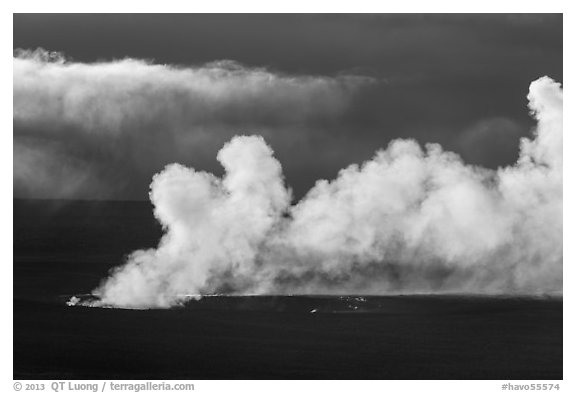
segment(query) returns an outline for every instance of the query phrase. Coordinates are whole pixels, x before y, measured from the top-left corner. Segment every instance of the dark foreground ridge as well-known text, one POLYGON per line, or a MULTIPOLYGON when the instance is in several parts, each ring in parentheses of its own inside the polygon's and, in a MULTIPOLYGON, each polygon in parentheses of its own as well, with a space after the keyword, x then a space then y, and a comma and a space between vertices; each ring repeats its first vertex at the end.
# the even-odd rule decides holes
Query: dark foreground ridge
POLYGON ((209 296, 169 310, 133 310, 66 306, 62 299, 52 302, 16 299, 14 306, 14 379, 105 379, 421 379, 562 379, 562 298, 471 297, 455 296, 251 296, 245 297, 209 296))

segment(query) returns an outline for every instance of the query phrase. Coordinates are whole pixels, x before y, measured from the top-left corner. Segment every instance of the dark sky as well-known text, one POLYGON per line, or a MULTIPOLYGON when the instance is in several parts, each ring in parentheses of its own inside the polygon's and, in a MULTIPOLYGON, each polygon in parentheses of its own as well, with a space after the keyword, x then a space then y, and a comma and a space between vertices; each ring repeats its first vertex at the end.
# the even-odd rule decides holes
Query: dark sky
MULTIPOLYGON (((176 161, 200 169, 221 173, 215 157, 220 146, 236 133, 261 133, 272 146, 297 197, 301 197, 317 178, 333 178, 342 167, 368 159, 395 138, 412 138, 422 143, 435 142, 462 155, 466 162, 493 168, 515 162, 520 137, 529 135, 533 123, 526 108, 526 96, 530 82, 545 74, 562 83, 562 15, 506 15, 500 14, 368 15, 195 15, 15 14, 14 19, 14 49, 59 51, 68 59, 57 74, 22 72, 14 66, 14 191, 16 197, 145 199, 151 176, 168 163, 176 161), (167 64, 171 70, 221 70, 215 61, 233 60, 231 67, 244 76, 220 86, 213 76, 201 95, 196 91, 196 79, 183 77, 189 90, 164 84, 170 77, 159 76, 148 79, 147 72, 122 71, 112 77, 105 65, 124 58, 143 59, 150 64, 167 64), (261 68, 277 82, 253 82, 251 74, 261 68), (99 62, 93 71, 77 70, 69 65, 99 62), (81 91, 81 101, 71 100, 81 91), (88 96, 97 108, 86 104, 88 96)), ((37 57, 28 55, 28 61, 38 61, 37 57)))

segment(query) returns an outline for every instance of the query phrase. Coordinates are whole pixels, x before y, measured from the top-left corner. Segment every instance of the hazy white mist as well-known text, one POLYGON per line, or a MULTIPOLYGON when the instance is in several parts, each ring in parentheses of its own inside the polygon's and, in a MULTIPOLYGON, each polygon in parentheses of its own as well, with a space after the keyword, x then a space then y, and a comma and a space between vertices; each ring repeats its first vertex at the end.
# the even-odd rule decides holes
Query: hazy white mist
POLYGON ((191 160, 195 162, 212 161, 212 152, 237 133, 255 129, 285 146, 306 146, 310 131, 319 123, 339 118, 358 91, 375 82, 372 78, 353 75, 326 76, 288 75, 261 68, 249 67, 227 60, 192 66, 165 65, 132 58, 86 63, 67 59, 62 53, 38 50, 16 50, 13 58, 14 188, 18 195, 51 198, 102 198, 130 192, 126 177, 146 179, 172 161, 191 160))

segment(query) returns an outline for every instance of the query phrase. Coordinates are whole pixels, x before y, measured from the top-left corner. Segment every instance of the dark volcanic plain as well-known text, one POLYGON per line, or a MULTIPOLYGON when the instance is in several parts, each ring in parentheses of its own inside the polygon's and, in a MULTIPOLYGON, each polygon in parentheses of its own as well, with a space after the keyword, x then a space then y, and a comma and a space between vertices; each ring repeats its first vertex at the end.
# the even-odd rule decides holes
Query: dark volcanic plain
POLYGON ((142 202, 78 202, 14 200, 14 339, 14 379, 562 379, 562 298, 469 297, 455 296, 316 297, 310 296, 276 297, 207 297, 186 307, 167 310, 131 310, 67 307, 64 302, 68 296, 89 292, 132 250, 156 246, 162 228, 154 221, 151 204, 142 202))

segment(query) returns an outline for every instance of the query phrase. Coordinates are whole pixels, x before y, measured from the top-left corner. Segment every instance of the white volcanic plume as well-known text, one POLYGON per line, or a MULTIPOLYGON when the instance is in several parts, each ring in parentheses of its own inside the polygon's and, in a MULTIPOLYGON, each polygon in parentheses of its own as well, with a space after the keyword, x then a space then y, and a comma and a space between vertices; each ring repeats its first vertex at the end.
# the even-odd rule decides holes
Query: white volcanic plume
POLYGON ((423 149, 413 140, 395 140, 384 150, 378 151, 372 160, 343 169, 334 181, 320 180, 298 204, 290 205, 290 191, 285 187, 280 164, 260 136, 236 136, 219 151, 218 159, 227 171, 222 178, 176 164, 170 165, 153 178, 150 195, 157 219, 164 225, 165 234, 156 249, 136 251, 93 293, 101 298, 100 304, 124 307, 168 307, 177 303, 180 295, 222 293, 249 294, 348 293, 379 294, 427 292, 506 293, 549 293, 562 291, 562 87, 545 76, 530 84, 529 109, 538 123, 533 140, 522 140, 517 165, 494 171, 464 164, 456 154, 443 151, 439 145, 429 144, 423 149))

